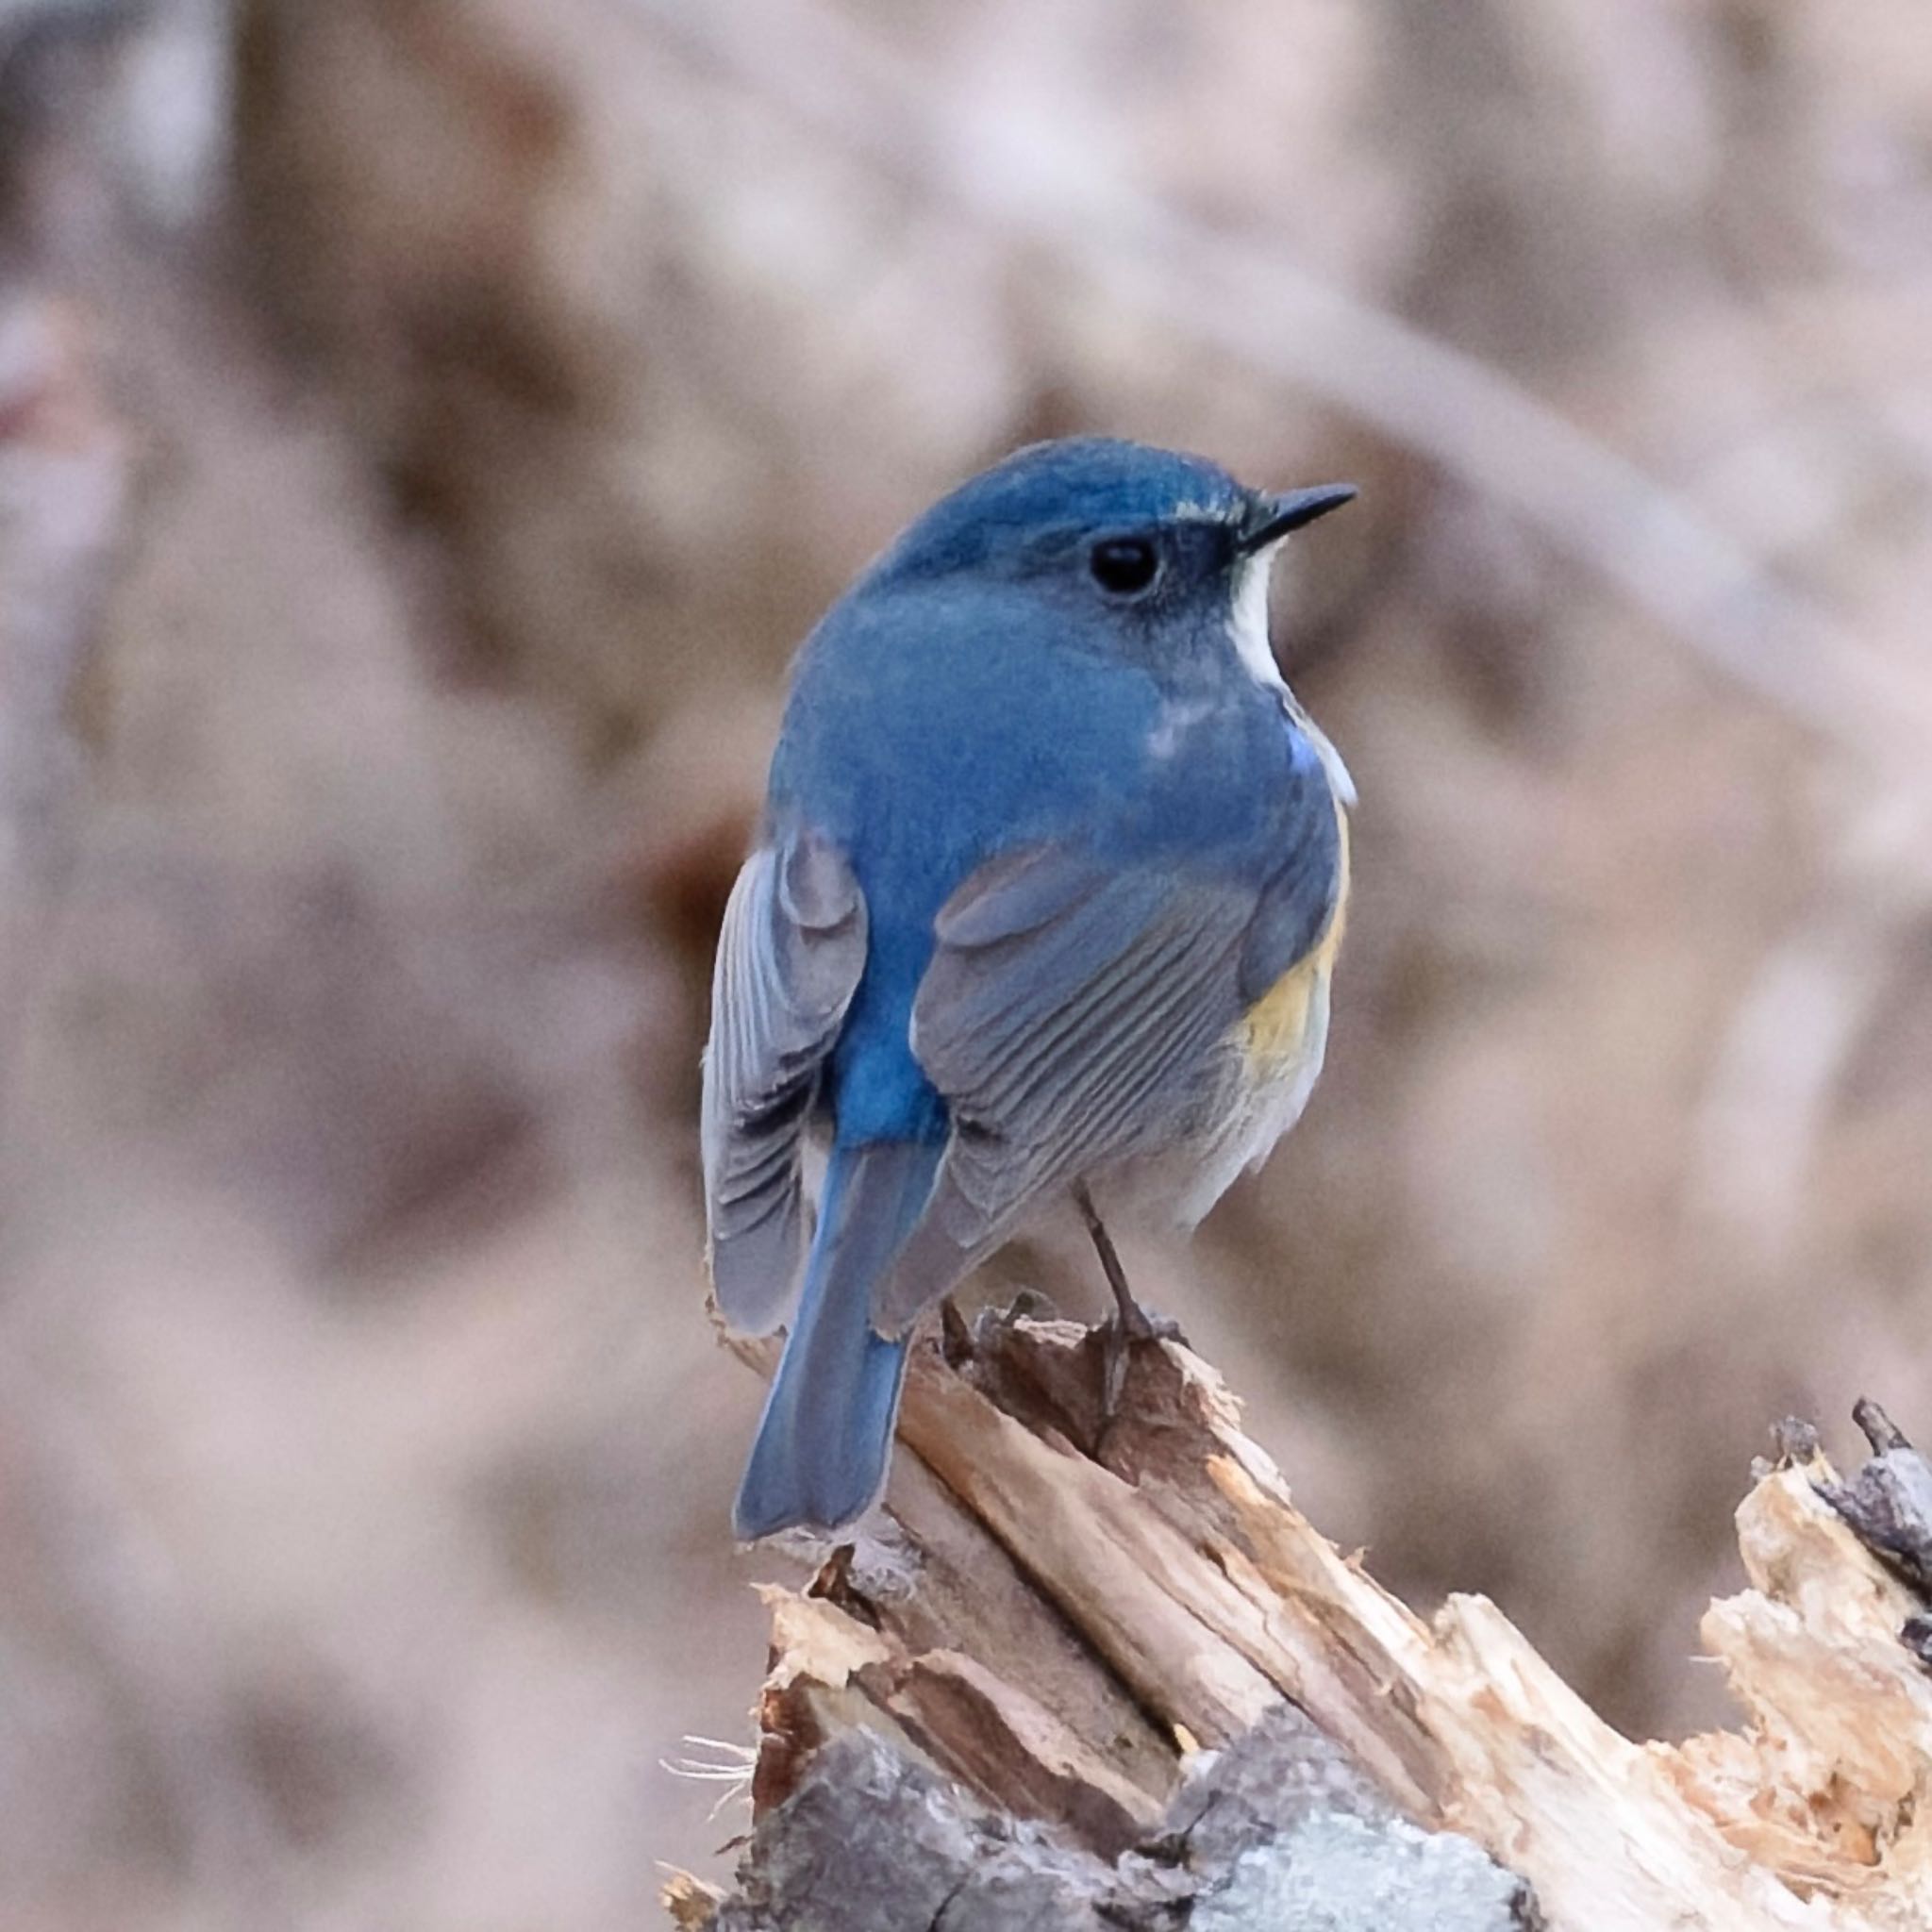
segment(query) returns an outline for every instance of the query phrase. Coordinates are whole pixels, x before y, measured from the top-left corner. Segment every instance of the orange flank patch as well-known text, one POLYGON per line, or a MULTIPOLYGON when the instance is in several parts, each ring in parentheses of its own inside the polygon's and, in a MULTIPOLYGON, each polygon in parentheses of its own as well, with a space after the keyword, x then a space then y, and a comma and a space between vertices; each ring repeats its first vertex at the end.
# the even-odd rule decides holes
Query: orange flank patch
POLYGON ((1337 815, 1341 840, 1340 880, 1335 908, 1316 945, 1287 971, 1249 1010, 1244 1021, 1246 1049, 1251 1060, 1269 1070, 1299 1058, 1306 1038, 1311 999, 1317 986, 1328 976, 1343 934, 1350 870, 1348 816, 1337 804, 1337 815))

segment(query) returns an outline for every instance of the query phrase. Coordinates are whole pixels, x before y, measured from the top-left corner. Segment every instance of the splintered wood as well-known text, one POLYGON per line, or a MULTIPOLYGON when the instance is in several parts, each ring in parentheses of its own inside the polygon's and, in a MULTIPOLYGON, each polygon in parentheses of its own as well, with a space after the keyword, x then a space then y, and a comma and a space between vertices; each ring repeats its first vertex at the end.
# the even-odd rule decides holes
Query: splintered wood
MULTIPOLYGON (((1202 1924, 1255 1874, 1258 1837, 1295 1828, 1305 1879, 1316 1824, 1382 1818, 1357 1849, 1379 1868, 1467 1838, 1502 1888, 1455 1924, 1545 1924, 1553 1932, 1932 1927, 1932 1674, 1909 1640, 1925 1642, 1907 1544, 1924 1465, 1894 1434, 1851 1489, 1840 1489, 1808 1433, 1796 1430, 1738 1512, 1750 1590, 1711 1607, 1702 1629, 1744 1713, 1743 1727, 1673 1745, 1630 1743, 1593 1714, 1489 1601, 1459 1595, 1424 1622, 1311 1528, 1213 1371, 1177 1343, 1141 1346, 1112 1422, 1102 1417, 1097 1343, 1071 1324, 1012 1318, 920 1355, 908 1391, 890 1520, 834 1555, 804 1593, 772 1590, 774 1665, 761 1699, 755 1833, 741 1880, 767 1897, 768 1917, 737 1900, 719 1907, 720 1927, 783 1923, 758 1849, 835 1742, 866 1733, 885 1762, 1016 1830, 1090 1862, 1088 1879, 1057 1866, 1057 1898, 1094 1886, 1094 1924, 1202 1924), (1309 1789, 1210 1871, 1197 1790, 1265 1722, 1296 1725, 1292 1772, 1250 1770, 1249 1785, 1302 1779, 1309 1789)), ((1360 1923, 1411 1924, 1387 1902, 1360 1923)))

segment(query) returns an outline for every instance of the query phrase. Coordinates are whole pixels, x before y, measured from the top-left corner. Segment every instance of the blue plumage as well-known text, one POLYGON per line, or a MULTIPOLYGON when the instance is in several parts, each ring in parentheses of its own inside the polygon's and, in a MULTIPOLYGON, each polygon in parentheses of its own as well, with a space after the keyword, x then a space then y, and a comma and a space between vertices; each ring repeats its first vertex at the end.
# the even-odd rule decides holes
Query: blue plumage
MULTIPOLYGON (((1348 494, 1262 497, 1198 458, 1090 440, 1039 447, 973 480, 913 525, 827 615, 802 651, 771 776, 766 828, 721 939, 706 1096, 706 1171, 716 1291, 726 1319, 760 1326, 786 1305, 804 1138, 816 1128, 831 1140, 831 1164, 788 1343, 740 1498, 737 1527, 747 1538, 796 1524, 832 1530, 862 1511, 883 1480, 909 1320, 1008 1233, 1038 1200, 1165 1155, 1216 1182, 1299 1108, 1262 1103, 1239 1048, 1241 1018, 1332 929, 1345 874, 1337 759, 1272 669, 1263 619, 1266 558, 1279 536, 1348 494)), ((1287 1073, 1305 1089, 1321 1056, 1318 1037, 1287 1073)))

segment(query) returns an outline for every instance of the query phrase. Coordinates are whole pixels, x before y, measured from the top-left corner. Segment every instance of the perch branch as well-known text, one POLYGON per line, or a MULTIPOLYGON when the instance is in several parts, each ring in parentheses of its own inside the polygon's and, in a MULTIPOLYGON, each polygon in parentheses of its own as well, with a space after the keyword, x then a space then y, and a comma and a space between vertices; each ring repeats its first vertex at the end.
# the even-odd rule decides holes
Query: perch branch
POLYGON ((1425 1622, 1310 1526, 1212 1369, 1169 1340, 1136 1347, 1121 1412, 1103 1429, 1105 1342, 1060 1321, 985 1317, 963 1347, 916 1356, 889 1511, 824 1563, 804 1592, 772 1591, 774 1665, 761 1700, 755 1831, 732 1897, 679 1890, 680 1924, 742 1932, 809 1921, 808 1898, 837 1890, 841 1925, 1234 1926, 1285 1924, 1320 1905, 1320 1924, 1548 1929, 1552 1932, 1895 1931, 1932 1923, 1932 1681, 1911 1641, 1932 1474, 1875 1407, 1860 1409, 1878 1459, 1841 1484, 1807 1431, 1793 1429, 1738 1512, 1749 1589, 1710 1607, 1702 1631, 1745 1713, 1743 1727, 1672 1744, 1629 1742, 1591 1711, 1490 1602, 1457 1595, 1425 1622))

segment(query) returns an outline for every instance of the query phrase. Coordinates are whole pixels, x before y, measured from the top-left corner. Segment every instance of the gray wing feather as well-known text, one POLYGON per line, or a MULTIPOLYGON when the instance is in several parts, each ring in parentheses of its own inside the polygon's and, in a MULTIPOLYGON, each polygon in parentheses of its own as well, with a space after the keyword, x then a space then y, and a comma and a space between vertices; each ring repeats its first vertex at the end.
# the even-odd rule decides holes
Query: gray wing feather
POLYGON ((1289 846, 1282 861, 1263 888, 1242 947, 1240 982, 1245 1005, 1257 1003, 1315 946, 1334 914, 1341 867, 1341 826, 1333 810, 1315 816, 1302 837, 1289 846))
POLYGON ((742 868, 726 906, 714 969, 711 1033, 705 1058, 701 1139, 713 1288, 720 1311, 736 1328, 765 1333, 786 1319, 796 1289, 806 1233, 801 1181, 803 1146, 821 1072, 863 971, 867 945, 867 912, 858 882, 838 848, 810 831, 799 831, 755 852, 742 868))
POLYGON ((1190 879, 1154 869, 1109 870, 1051 845, 999 858, 973 874, 942 909, 935 925, 938 945, 914 1004, 913 1051, 950 1107, 954 1131, 926 1211, 875 1297, 874 1319, 884 1333, 897 1332, 996 1245, 1036 1194, 1170 1136, 1212 1078, 1218 1047, 1242 1011, 1239 965, 1242 940, 1257 905, 1256 889, 1236 882, 1190 879))

